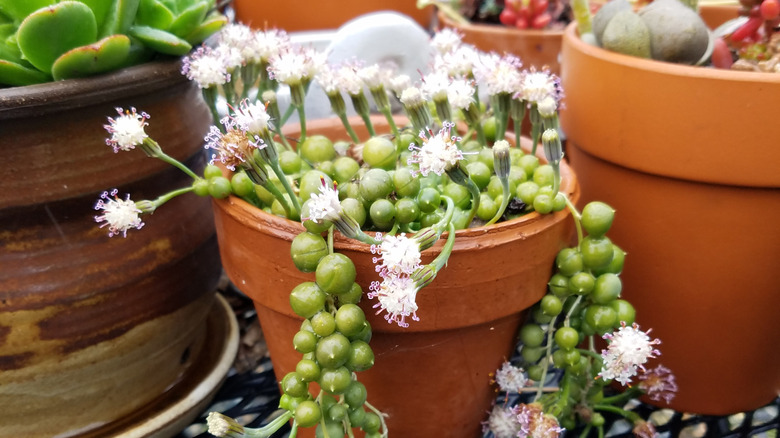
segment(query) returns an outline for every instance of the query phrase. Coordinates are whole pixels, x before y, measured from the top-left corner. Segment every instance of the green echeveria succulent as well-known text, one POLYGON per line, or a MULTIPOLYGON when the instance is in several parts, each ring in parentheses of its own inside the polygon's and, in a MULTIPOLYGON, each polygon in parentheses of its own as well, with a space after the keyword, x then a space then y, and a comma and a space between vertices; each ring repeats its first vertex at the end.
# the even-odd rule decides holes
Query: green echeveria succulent
POLYGON ((21 86, 63 79, 90 76, 145 62, 156 53, 178 56, 186 54, 191 48, 221 28, 228 20, 216 9, 214 0, 0 0, 0 85, 21 86))

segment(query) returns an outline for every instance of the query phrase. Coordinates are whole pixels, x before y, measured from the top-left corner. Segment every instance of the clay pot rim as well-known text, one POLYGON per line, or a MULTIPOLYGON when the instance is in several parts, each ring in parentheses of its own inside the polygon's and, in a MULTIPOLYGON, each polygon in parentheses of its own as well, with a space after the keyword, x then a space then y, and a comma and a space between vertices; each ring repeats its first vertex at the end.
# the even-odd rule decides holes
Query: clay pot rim
MULTIPOLYGON (((457 238, 453 251, 459 251, 482 246, 479 238, 490 235, 513 233, 518 233, 530 236, 550 227, 557 223, 567 219, 570 214, 567 207, 560 211, 544 215, 532 212, 508 221, 504 221, 488 226, 475 227, 456 231, 457 238)), ((272 227, 276 234, 286 234, 290 240, 305 229, 301 222, 295 221, 268 213, 233 195, 232 195, 224 199, 213 199, 215 208, 220 208, 245 226, 258 232, 267 233, 266 227, 272 227)), ((575 173, 566 162, 561 161, 561 172, 562 178, 560 190, 568 196, 573 204, 579 200, 580 188, 575 173)), ((370 245, 346 237, 337 232, 333 237, 339 248, 368 253, 370 252, 370 245)), ((446 231, 432 249, 437 254, 443 245, 448 233, 446 231)), ((543 157, 542 148, 538 148, 537 155, 543 157)))
POLYGON ((685 65, 641 58, 609 51, 600 47, 593 46, 582 41, 579 37, 576 22, 572 22, 566 27, 563 37, 563 45, 569 45, 572 49, 583 53, 589 57, 597 59, 602 62, 615 64, 631 69, 648 71, 654 74, 674 76, 698 80, 755 83, 764 83, 770 86, 780 86, 780 74, 760 72, 746 72, 706 67, 685 65))
POLYGON ((101 75, 84 78, 71 79, 24 86, 0 89, 0 120, 4 120, 73 110, 89 105, 120 99, 137 93, 139 85, 148 93, 163 90, 186 79, 181 73, 182 57, 168 59, 152 61, 132 66, 101 75))
POLYGON ((506 37, 507 33, 512 34, 520 34, 531 37, 554 36, 561 36, 565 32, 562 30, 531 29, 521 29, 495 24, 489 24, 475 23, 461 24, 449 18, 442 11, 437 11, 437 16, 440 22, 448 27, 458 29, 462 29, 467 32, 478 32, 487 34, 498 38, 502 38, 506 37))

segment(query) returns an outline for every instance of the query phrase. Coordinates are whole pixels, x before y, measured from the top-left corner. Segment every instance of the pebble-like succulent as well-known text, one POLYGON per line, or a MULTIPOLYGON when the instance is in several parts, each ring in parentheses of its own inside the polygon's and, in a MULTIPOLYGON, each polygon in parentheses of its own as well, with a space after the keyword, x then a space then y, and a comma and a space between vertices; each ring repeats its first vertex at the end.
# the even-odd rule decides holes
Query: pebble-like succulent
POLYGON ((228 20, 217 9, 213 0, 0 0, 0 86, 21 86, 57 80, 90 76, 145 62, 158 54, 180 56, 189 52, 193 45, 200 43, 223 26, 228 20))

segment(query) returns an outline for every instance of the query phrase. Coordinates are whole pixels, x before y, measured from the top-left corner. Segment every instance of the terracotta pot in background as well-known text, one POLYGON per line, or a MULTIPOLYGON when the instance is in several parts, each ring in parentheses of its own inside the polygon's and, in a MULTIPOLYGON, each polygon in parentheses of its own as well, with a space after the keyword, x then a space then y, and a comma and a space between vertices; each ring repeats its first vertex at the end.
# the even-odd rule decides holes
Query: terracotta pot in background
POLYGON ((179 73, 180 62, 156 62, 97 77, 0 90, 0 143, 3 189, 0 198, 0 394, 0 411, 4 412, 0 437, 48 437, 99 432, 161 397, 183 379, 200 356, 205 337, 205 321, 213 303, 220 268, 209 201, 190 195, 173 201, 148 218, 142 230, 131 230, 126 238, 109 238, 94 220, 94 204, 101 192, 115 187, 137 199, 153 199, 169 190, 191 184, 191 178, 138 150, 116 154, 105 144, 107 116, 117 116, 114 106, 135 107, 152 115, 147 131, 171 155, 196 167, 206 164, 202 151, 203 137, 212 118, 197 89, 179 73))
POLYGON ((771 132, 776 123, 776 104, 780 99, 780 75, 729 71, 665 63, 621 55, 582 43, 571 25, 564 34, 562 82, 567 97, 561 118, 571 162, 583 187, 582 203, 598 199, 613 205, 618 217, 609 236, 630 255, 622 276, 624 296, 637 307, 637 322, 662 340, 660 361, 676 374, 680 391, 669 406, 679 411, 719 415, 755 409, 771 401, 780 391, 780 349, 774 348, 773 340, 780 339, 780 326, 776 322, 780 293, 776 275, 780 246, 780 230, 776 219, 780 213, 780 150, 771 132))
MULTIPOLYGON (((573 223, 568 213, 564 211, 543 217, 535 213, 510 221, 491 226, 458 231, 455 246, 447 266, 431 285, 422 290, 417 297, 419 321, 414 321, 405 329, 386 322, 373 308, 375 301, 364 298, 361 304, 373 328, 371 344, 376 356, 375 366, 357 376, 368 388, 370 403, 389 415, 388 426, 392 436, 441 436, 471 438, 477 436, 496 393, 488 377, 511 355, 526 310, 543 296, 557 251, 569 244, 573 223)), ((302 356, 292 348, 292 339, 303 321, 290 309, 289 292, 302 281, 313 281, 315 275, 302 273, 295 268, 289 255, 291 240, 303 230, 302 224, 268 214, 235 197, 214 201, 215 217, 223 265, 234 284, 254 300, 278 380, 293 369, 302 356)), ((335 250, 349 256, 356 265, 358 282, 366 292, 371 281, 378 280, 369 246, 336 235, 335 250)), ((335 138, 345 137, 338 119, 312 121, 308 133, 319 133, 335 138)), ((563 190, 576 200, 579 196, 576 178, 567 166, 562 166, 563 190)), ((429 263, 442 248, 442 241, 423 253, 423 263, 429 263)), ((375 119, 375 126, 382 126, 382 119, 375 119)), ((364 129, 357 134, 366 138, 364 129)))
POLYGON ((436 15, 443 27, 457 29, 463 36, 463 41, 473 45, 484 52, 511 53, 517 56, 522 60, 524 69, 533 66, 539 69, 547 65, 552 73, 560 74, 560 55, 563 31, 526 29, 522 30, 497 24, 480 24, 472 23, 465 25, 460 24, 450 19, 444 14, 440 12, 436 15))
POLYGON ((285 1, 263 0, 233 0, 232 5, 235 11, 237 20, 258 29, 272 28, 276 27, 290 32, 297 31, 336 29, 348 21, 366 13, 388 10, 396 11, 409 16, 419 23, 424 29, 429 27, 433 14, 433 6, 422 9, 417 9, 416 0, 289 0, 285 1))

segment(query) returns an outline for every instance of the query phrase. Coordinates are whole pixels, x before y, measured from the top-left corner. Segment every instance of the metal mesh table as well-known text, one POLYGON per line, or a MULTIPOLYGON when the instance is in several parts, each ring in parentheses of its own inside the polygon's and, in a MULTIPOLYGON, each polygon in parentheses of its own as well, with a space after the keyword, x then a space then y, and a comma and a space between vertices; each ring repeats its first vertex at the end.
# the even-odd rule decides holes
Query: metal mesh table
MULTIPOLYGON (((260 427, 272 419, 279 403, 280 394, 271 363, 264 346, 251 300, 229 285, 222 293, 229 301, 237 316, 242 334, 242 343, 236 363, 211 404, 192 424, 176 436, 176 438, 201 438, 212 437, 206 432, 205 419, 209 411, 219 411, 238 420, 241 424, 251 427, 260 427)), ((726 438, 749 437, 776 438, 780 429, 780 396, 772 402, 755 411, 723 416, 710 416, 685 414, 636 402, 631 408, 645 418, 651 418, 661 437, 721 437, 726 438)), ((605 414, 607 436, 618 438, 633 436, 630 425, 619 417, 605 414)), ((272 436, 278 438, 286 437, 290 427, 285 427, 272 436)), ((564 434, 568 437, 578 437, 581 431, 576 430, 564 434)), ((515 403, 520 399, 516 395, 509 398, 509 403, 515 403)), ((505 395, 499 395, 500 403, 505 401, 505 395)))

